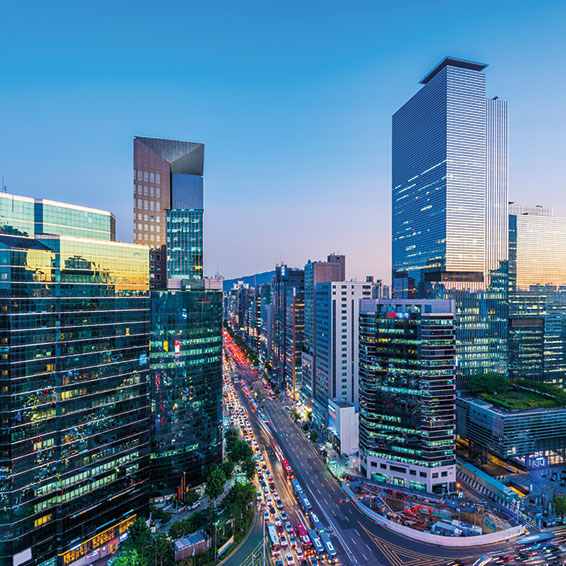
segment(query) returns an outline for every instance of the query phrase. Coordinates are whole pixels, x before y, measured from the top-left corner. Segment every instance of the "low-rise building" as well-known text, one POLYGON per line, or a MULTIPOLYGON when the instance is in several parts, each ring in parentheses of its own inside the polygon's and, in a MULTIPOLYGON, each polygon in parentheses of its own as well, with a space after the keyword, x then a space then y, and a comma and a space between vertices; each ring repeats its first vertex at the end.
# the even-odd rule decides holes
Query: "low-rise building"
POLYGON ((356 453, 359 449, 359 413, 356 405, 339 399, 330 399, 328 408, 329 412, 329 430, 333 446, 341 455, 350 456, 356 453))

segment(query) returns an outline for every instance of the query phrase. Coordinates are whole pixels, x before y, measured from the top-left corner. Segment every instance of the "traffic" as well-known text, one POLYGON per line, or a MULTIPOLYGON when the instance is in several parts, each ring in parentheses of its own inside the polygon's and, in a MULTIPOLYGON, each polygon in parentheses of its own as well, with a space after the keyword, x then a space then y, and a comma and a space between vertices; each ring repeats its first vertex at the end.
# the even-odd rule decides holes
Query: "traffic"
MULTIPOLYGON (((293 470, 271 434, 267 417, 255 399, 254 394, 244 379, 240 379, 238 371, 232 371, 233 379, 225 379, 225 405, 230 415, 229 420, 231 427, 237 427, 242 437, 253 449, 257 472, 257 500, 264 525, 264 543, 267 562, 273 566, 318 566, 324 563, 337 564, 337 552, 331 539, 319 517, 314 513, 311 503, 300 484, 295 478, 293 470), (241 401, 235 387, 236 380, 247 403, 248 408, 241 401)), ((246 361, 238 359, 240 364, 246 361)))

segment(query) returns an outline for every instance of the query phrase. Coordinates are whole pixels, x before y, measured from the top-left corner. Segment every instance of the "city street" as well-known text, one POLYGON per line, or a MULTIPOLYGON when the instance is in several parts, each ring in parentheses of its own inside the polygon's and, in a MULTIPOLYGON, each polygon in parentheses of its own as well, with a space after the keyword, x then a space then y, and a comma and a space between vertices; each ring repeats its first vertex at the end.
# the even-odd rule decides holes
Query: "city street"
MULTIPOLYGON (((484 554, 486 549, 469 550, 445 549, 413 541, 383 528, 366 517, 351 503, 341 502, 345 498, 344 493, 306 439, 289 416, 279 401, 265 399, 263 405, 269 419, 269 427, 273 433, 274 439, 280 447, 294 470, 296 478, 302 485, 321 520, 327 525, 327 530, 335 542, 339 553, 340 564, 349 565, 362 565, 401 566, 406 563, 415 566, 437 566, 455 564, 460 560, 484 554)), ((245 365, 237 364, 241 375, 252 387, 259 388, 263 387, 261 380, 245 365)), ((248 404, 240 386, 236 385, 236 389, 243 404, 248 404)), ((255 429, 259 429, 256 416, 250 410, 250 419, 255 429)), ((257 438, 261 443, 269 442, 268 435, 263 432, 257 438)))

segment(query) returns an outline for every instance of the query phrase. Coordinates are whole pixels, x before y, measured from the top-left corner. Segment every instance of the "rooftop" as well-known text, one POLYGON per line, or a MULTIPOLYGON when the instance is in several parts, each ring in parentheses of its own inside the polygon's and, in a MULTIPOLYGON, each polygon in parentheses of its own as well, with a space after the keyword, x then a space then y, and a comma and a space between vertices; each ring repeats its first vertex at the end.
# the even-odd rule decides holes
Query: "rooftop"
POLYGON ((420 81, 420 84, 427 84, 433 78, 443 69, 448 66, 477 71, 481 71, 489 65, 481 63, 462 59, 449 57, 447 56, 428 74, 420 81))

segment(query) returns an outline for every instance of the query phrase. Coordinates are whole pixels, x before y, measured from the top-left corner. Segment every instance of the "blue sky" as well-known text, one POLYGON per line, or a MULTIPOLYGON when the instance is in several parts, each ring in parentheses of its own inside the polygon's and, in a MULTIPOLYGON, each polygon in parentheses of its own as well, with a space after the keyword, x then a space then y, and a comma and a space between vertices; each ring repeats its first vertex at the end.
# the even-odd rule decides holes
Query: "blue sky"
POLYGON ((0 8, 0 168, 9 192, 109 209, 116 213, 119 239, 132 241, 132 139, 136 134, 205 142, 205 271, 232 277, 271 269, 277 260, 300 267, 309 259, 319 259, 334 251, 347 254, 347 276, 360 278, 369 273, 390 279, 390 158, 391 114, 418 89, 418 82, 445 54, 487 62, 488 95, 509 100, 511 117, 511 200, 553 206, 557 214, 566 216, 566 183, 562 174, 566 157, 566 3, 562 1, 419 2, 247 1, 36 2, 4 2, 0 8))

